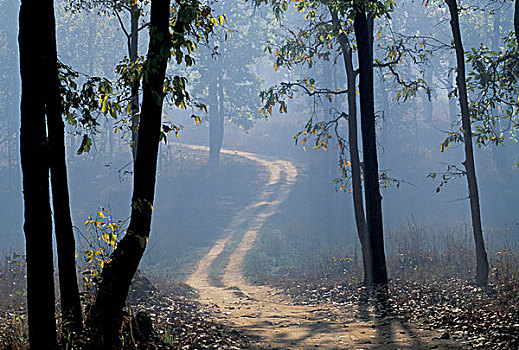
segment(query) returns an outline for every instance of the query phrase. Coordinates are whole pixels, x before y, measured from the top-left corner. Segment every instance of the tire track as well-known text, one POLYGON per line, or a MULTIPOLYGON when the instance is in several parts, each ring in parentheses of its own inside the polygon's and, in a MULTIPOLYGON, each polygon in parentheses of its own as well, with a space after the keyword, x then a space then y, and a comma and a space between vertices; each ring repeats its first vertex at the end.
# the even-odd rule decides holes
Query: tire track
MULTIPOLYGON (((214 312, 216 319, 241 329, 255 337, 256 342, 251 346, 255 348, 307 349, 323 348, 328 349, 426 349, 438 347, 433 338, 438 334, 415 329, 400 320, 360 319, 356 316, 358 310, 348 309, 341 305, 330 305, 310 306, 294 305, 281 291, 262 286, 253 286, 247 283, 243 275, 243 263, 245 255, 253 246, 266 220, 277 212, 279 207, 287 198, 298 175, 297 168, 288 160, 271 160, 253 153, 230 150, 221 150, 225 154, 236 155, 256 162, 267 170, 269 175, 259 196, 234 216, 224 231, 224 238, 217 241, 210 251, 201 259, 193 273, 187 278, 186 283, 198 291, 201 303, 210 306, 214 312), (217 286, 212 283, 209 274, 212 265, 227 245, 243 227, 247 227, 238 245, 230 255, 222 277, 223 286, 217 286)), ((198 146, 186 146, 194 150, 207 151, 208 147, 198 146)), ((440 348, 453 348, 447 345, 440 348)))

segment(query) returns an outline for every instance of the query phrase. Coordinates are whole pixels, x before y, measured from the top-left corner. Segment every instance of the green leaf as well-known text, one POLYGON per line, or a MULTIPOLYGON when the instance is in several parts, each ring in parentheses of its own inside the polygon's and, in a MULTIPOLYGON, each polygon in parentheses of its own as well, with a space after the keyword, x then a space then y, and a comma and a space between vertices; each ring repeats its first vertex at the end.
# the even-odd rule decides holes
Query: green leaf
POLYGON ((77 155, 81 155, 84 152, 89 152, 91 148, 92 144, 92 141, 88 134, 84 134, 82 140, 81 144, 77 152, 77 155))

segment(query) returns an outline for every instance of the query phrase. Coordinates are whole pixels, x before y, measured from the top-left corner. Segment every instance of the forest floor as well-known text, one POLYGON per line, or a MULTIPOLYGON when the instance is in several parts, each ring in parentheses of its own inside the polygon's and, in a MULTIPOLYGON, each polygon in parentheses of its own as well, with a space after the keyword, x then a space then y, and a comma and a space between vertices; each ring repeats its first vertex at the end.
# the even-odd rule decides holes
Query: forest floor
POLYGON ((286 199, 298 174, 297 168, 290 161, 270 160, 250 153, 224 150, 257 162, 268 170, 268 176, 258 197, 236 214, 226 229, 225 234, 199 262, 194 272, 187 278, 186 283, 198 292, 200 302, 211 310, 216 321, 229 325, 251 336, 250 347, 255 348, 307 349, 321 348, 334 349, 427 349, 438 348, 445 349, 463 347, 440 331, 432 331, 415 327, 404 318, 386 312, 367 300, 360 304, 336 302, 322 299, 318 302, 302 301, 297 302, 285 292, 276 288, 249 284, 245 279, 243 273, 244 257, 252 247, 265 220, 275 213, 280 204, 286 199), (214 276, 213 265, 222 255, 226 255, 226 263, 220 276, 214 276))

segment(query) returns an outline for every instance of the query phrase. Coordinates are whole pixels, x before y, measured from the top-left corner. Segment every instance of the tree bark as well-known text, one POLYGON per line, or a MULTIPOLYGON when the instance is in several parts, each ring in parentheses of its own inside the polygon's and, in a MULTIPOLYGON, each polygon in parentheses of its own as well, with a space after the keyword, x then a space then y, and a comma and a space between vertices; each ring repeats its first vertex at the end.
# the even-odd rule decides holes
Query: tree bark
POLYGON ((370 29, 370 22, 363 7, 357 6, 354 21, 354 28, 357 45, 359 64, 359 85, 360 99, 361 129, 363 149, 364 171, 364 180, 365 192, 367 233, 366 238, 369 251, 371 268, 368 270, 366 284, 368 285, 387 284, 387 272, 384 248, 381 198, 379 187, 377 151, 375 124, 373 80, 373 68, 372 37, 370 29))
POLYGON ((29 334, 29 342, 31 349, 56 349, 56 335, 52 238, 52 224, 49 197, 49 159, 45 120, 45 100, 42 91, 46 88, 43 73, 45 69, 43 52, 48 44, 48 36, 44 29, 53 16, 51 0, 32 1, 22 0, 19 15, 19 32, 20 68, 22 87, 21 112, 20 150, 23 179, 23 186, 25 217, 24 227, 26 244, 28 316, 29 334))
POLYGON ((49 145, 53 212, 57 249, 60 293, 62 312, 63 333, 78 332, 82 329, 82 314, 77 279, 75 255, 75 242, 70 211, 65 144, 65 129, 62 117, 62 111, 60 91, 60 82, 58 76, 56 36, 53 2, 50 2, 50 15, 44 28, 47 35, 47 43, 44 47, 43 53, 44 57, 43 62, 46 69, 44 73, 44 81, 48 84, 45 90, 47 122, 49 145))
MULTIPOLYGON (((341 49, 346 72, 348 96, 348 138, 349 152, 351 164, 351 170, 352 192, 354 208, 354 213, 358 236, 361 245, 364 273, 364 283, 368 283, 367 272, 371 270, 371 260, 366 238, 366 223, 362 191, 361 171, 359 153, 357 134, 357 115, 356 92, 356 80, 357 74, 353 67, 352 49, 347 36, 344 32, 341 32, 338 38, 341 49)), ((342 28, 336 12, 330 8, 333 25, 338 29, 342 28)))
MULTIPOLYGON (((93 309, 91 322, 93 327, 95 344, 97 349, 113 349, 120 345, 119 332, 121 328, 122 312, 131 282, 144 252, 150 232, 155 188, 157 161, 160 133, 162 108, 164 96, 163 85, 171 44, 169 26, 170 0, 155 0, 151 3, 150 40, 147 57, 144 69, 143 86, 143 99, 139 132, 139 140, 134 172, 134 185, 130 223, 126 233, 111 256, 111 260, 102 271, 102 277, 93 309)), ((174 30, 175 35, 183 36, 185 29, 185 23, 178 18, 174 30)))
POLYGON ((473 151, 470 113, 469 109, 466 84, 465 71, 465 60, 458 15, 458 8, 456 0, 445 0, 449 8, 451 18, 450 22, 456 54, 457 64, 457 74, 456 81, 461 109, 465 159, 464 165, 467 173, 467 177, 473 232, 476 249, 476 283, 481 286, 487 285, 489 266, 482 231, 478 190, 473 151))

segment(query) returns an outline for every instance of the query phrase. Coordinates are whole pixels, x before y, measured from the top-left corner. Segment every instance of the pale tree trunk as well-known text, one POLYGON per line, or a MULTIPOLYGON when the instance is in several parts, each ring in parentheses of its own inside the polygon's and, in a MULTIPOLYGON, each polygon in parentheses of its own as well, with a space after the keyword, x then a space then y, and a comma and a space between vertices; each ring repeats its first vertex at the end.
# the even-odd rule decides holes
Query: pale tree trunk
POLYGON ((220 71, 214 79, 209 88, 209 110, 210 116, 209 125, 210 129, 209 142, 209 166, 214 167, 218 167, 221 148, 223 143, 224 125, 224 92, 222 80, 222 74, 220 71))
POLYGON ((497 52, 499 49, 499 42, 501 34, 500 32, 501 16, 501 11, 498 7, 498 9, 495 9, 495 11, 493 21, 493 29, 491 41, 491 50, 497 52))
MULTIPOLYGON (((361 244, 364 274, 364 282, 368 283, 367 271, 371 270, 371 259, 366 238, 366 222, 363 202, 361 172, 357 134, 357 115, 356 92, 356 78, 357 74, 353 68, 352 49, 346 34, 343 32, 339 34, 339 42, 341 49, 346 72, 348 96, 348 137, 349 153, 351 165, 351 172, 352 192, 354 208, 354 213, 358 236, 361 244)), ((330 9, 332 17, 332 23, 338 29, 342 28, 336 12, 330 9)))
POLYGON ((380 193, 378 167, 376 135, 374 105, 374 89, 373 82, 372 19, 368 18, 363 7, 357 6, 354 21, 354 26, 359 64, 359 79, 361 127, 364 167, 364 178, 366 210, 366 219, 367 227, 366 242, 369 252, 371 265, 366 275, 367 279, 365 283, 369 285, 387 284, 387 272, 384 248, 381 197, 380 193))
POLYGON ((90 13, 89 16, 89 40, 88 47, 89 67, 89 71, 88 73, 90 76, 94 76, 94 69, 95 57, 96 59, 94 52, 95 42, 95 38, 97 31, 97 23, 98 15, 95 13, 90 13))
MULTIPOLYGON (((497 52, 499 51, 499 43, 501 35, 500 27, 501 23, 501 8, 497 7, 494 11, 495 11, 493 18, 492 31, 492 35, 489 39, 491 43, 490 47, 492 51, 497 52)), ((496 172, 499 174, 503 174, 507 171, 502 166, 506 164, 506 160, 502 160, 504 152, 500 147, 492 147, 489 155, 491 159, 496 172)), ((499 116, 499 110, 497 104, 495 107, 491 109, 492 116, 499 116)), ((501 121, 499 117, 496 121, 496 127, 501 129, 501 121)))
MULTIPOLYGON (((19 154, 18 144, 19 114, 20 92, 19 90, 20 82, 18 73, 19 69, 17 65, 18 59, 18 50, 16 34, 17 22, 18 1, 13 0, 3 1, 2 8, 3 12, 4 28, 9 28, 6 32, 5 43, 7 66, 4 67, 6 80, 2 82, 8 87, 5 92, 5 100, 1 100, 5 107, 5 115, 7 127, 6 143, 7 147, 8 181, 9 186, 17 193, 21 192, 20 179, 20 165, 18 160, 19 154)), ((11 203, 11 207, 15 210, 21 210, 20 202, 17 199, 16 203, 11 203)))
POLYGON ((384 126, 381 130, 379 137, 380 142, 386 146, 386 147, 391 148, 391 144, 390 129, 392 125, 392 120, 390 119, 391 115, 391 107, 389 101, 388 91, 385 80, 383 74, 379 74, 379 88, 378 92, 380 97, 381 110, 382 108, 384 118, 383 121, 384 126))
MULTIPOLYGON (((448 96, 450 123, 454 122, 457 118, 457 105, 456 100, 454 96, 450 96, 449 98, 448 96)), ((455 84, 454 79, 452 75, 451 74, 448 78, 448 86, 446 86, 449 92, 453 90, 455 84)))
POLYGON ((452 31, 457 61, 457 75, 456 79, 461 110, 463 135, 465 154, 465 162, 463 163, 466 169, 470 203, 470 207, 474 237, 476 249, 476 283, 481 286, 487 285, 489 265, 483 237, 481 221, 479 198, 473 151, 471 124, 466 85, 465 70, 465 60, 459 22, 457 0, 446 0, 450 13, 451 18, 450 22, 452 31))
MULTIPOLYGON (((422 98, 425 122, 429 124, 429 125, 432 124, 433 118, 433 109, 432 96, 430 99, 428 94, 424 91, 422 98)), ((426 74, 426 79, 427 83, 432 85, 433 76, 432 67, 427 67, 426 74)))

